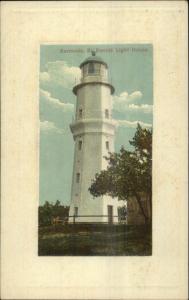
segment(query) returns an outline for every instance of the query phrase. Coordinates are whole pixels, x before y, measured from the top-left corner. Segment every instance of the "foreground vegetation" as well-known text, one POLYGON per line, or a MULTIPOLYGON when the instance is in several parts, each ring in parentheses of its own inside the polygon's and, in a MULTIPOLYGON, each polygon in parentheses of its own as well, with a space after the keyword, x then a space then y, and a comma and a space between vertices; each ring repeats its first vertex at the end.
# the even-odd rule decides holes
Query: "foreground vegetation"
POLYGON ((66 256, 74 255, 77 256, 95 255, 102 256, 111 256, 115 255, 120 256, 126 255, 131 256, 133 255, 144 256, 152 254, 151 231, 150 225, 140 225, 136 226, 122 225, 108 226, 110 225, 102 225, 90 227, 78 225, 56 226, 50 226, 39 228, 39 255, 66 256))

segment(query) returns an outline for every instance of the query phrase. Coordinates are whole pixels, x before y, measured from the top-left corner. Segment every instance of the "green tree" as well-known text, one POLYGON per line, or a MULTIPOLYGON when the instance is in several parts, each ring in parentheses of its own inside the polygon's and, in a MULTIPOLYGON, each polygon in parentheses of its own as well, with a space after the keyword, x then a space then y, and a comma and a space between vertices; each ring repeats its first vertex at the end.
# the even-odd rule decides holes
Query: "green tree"
POLYGON ((52 212, 52 206, 47 200, 43 206, 39 206, 39 225, 47 225, 51 224, 52 212))
POLYGON ((89 189, 90 193, 95 197, 97 197, 105 194, 109 195, 113 197, 118 197, 119 200, 124 200, 131 199, 135 198, 145 219, 145 223, 151 222, 152 200, 152 130, 144 129, 138 123, 136 132, 130 144, 134 147, 134 151, 126 151, 123 146, 119 153, 109 153, 109 157, 105 157, 109 164, 106 170, 101 171, 100 173, 96 175, 89 189), (142 197, 145 196, 148 200, 150 204, 150 214, 148 215, 143 206, 142 201, 142 197))
POLYGON ((60 202, 59 200, 56 200, 55 207, 59 207, 61 203, 60 202))
POLYGON ((60 217, 62 219, 68 219, 69 213, 69 206, 67 206, 61 205, 60 201, 58 199, 55 203, 55 204, 50 203, 47 201, 45 202, 43 206, 39 206, 39 225, 42 226, 51 225, 52 221, 52 218, 56 217, 60 217))

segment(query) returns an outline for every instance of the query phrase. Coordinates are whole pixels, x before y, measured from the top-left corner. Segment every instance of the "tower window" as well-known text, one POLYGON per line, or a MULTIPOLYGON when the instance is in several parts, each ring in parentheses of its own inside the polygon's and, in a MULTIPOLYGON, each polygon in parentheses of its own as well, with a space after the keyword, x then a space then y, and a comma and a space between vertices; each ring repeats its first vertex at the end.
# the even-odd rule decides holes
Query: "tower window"
POLYGON ((107 109, 105 109, 105 118, 109 119, 109 110, 107 109))
POLYGON ((109 141, 106 141, 106 149, 109 150, 109 141))
POLYGON ((82 112, 83 114, 81 107, 79 110, 79 118, 82 118, 82 112))
POLYGON ((88 72, 89 74, 94 73, 95 69, 94 68, 94 63, 89 63, 88 70, 88 72))
POLYGON ((80 140, 78 144, 78 149, 81 150, 82 148, 82 141, 80 140))
POLYGON ((80 173, 77 173, 76 176, 76 182, 79 183, 80 179, 80 173))

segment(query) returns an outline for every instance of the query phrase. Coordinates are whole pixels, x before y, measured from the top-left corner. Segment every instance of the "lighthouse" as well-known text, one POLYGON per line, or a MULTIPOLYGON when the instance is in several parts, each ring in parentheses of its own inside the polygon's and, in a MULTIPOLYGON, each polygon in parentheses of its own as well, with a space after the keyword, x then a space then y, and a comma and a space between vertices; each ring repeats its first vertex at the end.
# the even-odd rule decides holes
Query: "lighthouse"
POLYGON ((85 223, 118 223, 118 199, 105 195, 95 198, 90 194, 89 189, 96 173, 107 168, 107 162, 104 156, 108 156, 108 152, 114 152, 114 142, 116 123, 112 118, 112 96, 114 93, 114 86, 108 82, 108 67, 107 63, 93 52, 92 55, 86 59, 80 64, 81 74, 81 79, 80 83, 74 86, 73 91, 77 98, 76 102, 75 119, 70 126, 75 145, 74 152, 73 174, 71 192, 71 201, 69 215, 69 222, 75 221, 85 223))

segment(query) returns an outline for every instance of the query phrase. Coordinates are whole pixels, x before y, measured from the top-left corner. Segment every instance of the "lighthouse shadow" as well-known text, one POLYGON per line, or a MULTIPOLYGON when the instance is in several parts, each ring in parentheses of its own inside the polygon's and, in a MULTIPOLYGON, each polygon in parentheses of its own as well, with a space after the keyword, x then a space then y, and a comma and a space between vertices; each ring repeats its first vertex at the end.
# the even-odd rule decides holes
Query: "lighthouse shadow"
POLYGON ((41 256, 147 256, 152 254, 151 225, 123 225, 93 224, 89 225, 81 224, 67 224, 67 226, 49 226, 45 228, 41 228, 39 231, 39 235, 38 254, 41 256))

